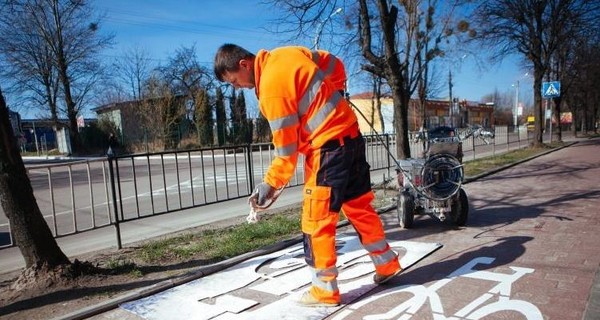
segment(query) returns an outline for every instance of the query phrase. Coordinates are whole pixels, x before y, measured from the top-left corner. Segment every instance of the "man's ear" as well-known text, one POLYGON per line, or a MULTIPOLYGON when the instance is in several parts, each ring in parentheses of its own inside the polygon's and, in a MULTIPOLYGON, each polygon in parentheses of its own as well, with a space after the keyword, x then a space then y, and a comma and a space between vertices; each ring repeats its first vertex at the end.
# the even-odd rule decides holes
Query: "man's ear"
POLYGON ((251 65, 250 61, 246 59, 241 59, 239 62, 239 66, 244 69, 249 70, 251 65))

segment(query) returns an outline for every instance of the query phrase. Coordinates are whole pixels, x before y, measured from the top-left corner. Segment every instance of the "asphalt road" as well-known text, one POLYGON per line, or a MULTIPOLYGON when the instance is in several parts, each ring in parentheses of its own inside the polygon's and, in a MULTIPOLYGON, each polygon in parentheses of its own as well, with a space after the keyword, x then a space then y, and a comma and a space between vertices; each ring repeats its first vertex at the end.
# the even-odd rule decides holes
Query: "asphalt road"
MULTIPOLYGON (((124 246, 132 243, 199 226, 230 218, 248 216, 249 208, 246 197, 234 200, 217 203, 167 214, 130 221, 120 224, 122 242, 124 246)), ((75 257, 79 255, 95 251, 113 248, 117 247, 117 238, 115 228, 111 226, 64 237, 57 238, 57 242, 65 254, 70 257, 75 257)), ((24 267, 24 261, 17 247, 12 247, 0 250, 0 271, 7 272, 17 270, 24 267)), ((272 207, 274 209, 282 208, 299 203, 301 198, 301 187, 293 187, 286 190, 272 207)))
MULTIPOLYGON (((121 159, 119 163, 120 183, 117 188, 120 221, 196 206, 206 203, 222 201, 236 197, 242 197, 249 194, 250 185, 246 178, 246 161, 243 156, 233 154, 218 157, 203 156, 181 157, 176 161, 172 155, 167 155, 162 159, 156 156, 131 159, 121 159)), ((107 160, 104 158, 64 163, 28 166, 28 172, 38 205, 53 233, 62 236, 107 225, 115 219, 107 160)), ((8 222, 0 207, 0 245, 8 244, 8 222)), ((255 178, 265 169, 255 165, 255 178)))
MULTIPOLYGON (((251 193, 251 184, 248 171, 248 160, 245 153, 225 153, 221 150, 206 150, 189 154, 182 152, 175 158, 174 154, 143 156, 133 158, 118 158, 118 170, 113 172, 119 182, 116 188, 118 200, 119 220, 121 221, 179 210, 240 197, 245 197, 251 193)), ((77 161, 27 164, 28 173, 39 208, 55 236, 62 236, 101 227, 109 224, 115 219, 110 182, 110 175, 106 158, 78 160, 77 161)), ((260 180, 268 168, 273 153, 268 150, 252 152, 252 168, 255 181, 260 180)), ((368 155, 372 166, 382 167, 387 164, 385 150, 375 145, 368 155)), ((8 231, 8 221, 0 207, 0 246, 9 244, 8 231)), ((289 185, 297 185, 303 182, 303 171, 302 162, 300 159, 296 172, 289 185)))

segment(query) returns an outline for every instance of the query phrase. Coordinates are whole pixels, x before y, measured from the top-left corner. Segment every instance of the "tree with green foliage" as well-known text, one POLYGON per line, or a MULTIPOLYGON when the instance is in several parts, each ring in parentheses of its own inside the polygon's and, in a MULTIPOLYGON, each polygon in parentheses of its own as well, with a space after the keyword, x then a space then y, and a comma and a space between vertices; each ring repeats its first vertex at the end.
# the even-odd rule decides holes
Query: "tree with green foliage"
POLYGON ((216 90, 216 96, 215 107, 217 130, 217 142, 219 146, 225 145, 227 134, 227 123, 225 103, 224 99, 225 99, 222 89, 219 86, 216 90))
POLYGON ((259 113, 258 117, 255 120, 254 128, 255 135, 254 137, 256 142, 270 142, 272 139, 272 133, 270 129, 269 124, 267 120, 262 114, 263 113, 259 113))
POLYGON ((249 132, 246 108, 245 97, 241 89, 237 95, 235 91, 232 92, 232 96, 237 96, 233 100, 230 108, 231 114, 231 132, 232 138, 230 141, 235 144, 249 143, 249 132))
POLYGON ((212 146, 214 143, 214 136, 213 132, 214 122, 212 109, 210 99, 209 92, 205 89, 201 89, 196 93, 195 104, 195 114, 196 126, 198 137, 198 141, 201 146, 212 146))
POLYGON ((239 120, 242 131, 242 139, 240 143, 252 143, 252 135, 253 129, 252 120, 248 119, 246 102, 245 97, 242 90, 238 95, 237 102, 236 100, 238 106, 237 109, 240 110, 240 118, 239 120))
POLYGON ((227 133, 226 140, 229 144, 237 144, 238 135, 236 123, 236 119, 237 115, 235 111, 237 97, 236 93, 235 88, 232 88, 231 96, 230 94, 229 99, 229 114, 230 120, 227 133))

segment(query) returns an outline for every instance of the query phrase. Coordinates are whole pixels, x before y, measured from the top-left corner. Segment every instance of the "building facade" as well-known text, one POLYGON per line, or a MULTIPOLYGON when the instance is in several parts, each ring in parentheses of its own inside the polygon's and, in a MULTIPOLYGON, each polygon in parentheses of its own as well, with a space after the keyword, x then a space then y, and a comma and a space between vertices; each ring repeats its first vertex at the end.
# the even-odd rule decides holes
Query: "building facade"
MULTIPOLYGON (((408 131, 418 131, 424 123, 427 130, 439 126, 464 127, 477 124, 486 127, 490 127, 494 122, 493 116, 494 110, 494 105, 475 102, 464 100, 454 100, 451 109, 449 100, 435 99, 425 100, 425 111, 421 106, 419 100, 415 99, 411 99, 409 104, 408 117, 408 131)), ((349 97, 350 101, 354 105, 360 128, 363 133, 394 133, 393 118, 393 102, 390 96, 381 96, 378 102, 372 93, 361 93, 349 97), (382 107, 378 110, 378 104, 382 107)))
POLYGON ((97 113, 98 122, 108 121, 113 124, 120 144, 131 146, 135 144, 141 144, 147 147, 148 143, 153 143, 158 140, 166 146, 172 146, 165 143, 177 144, 181 138, 183 130, 187 130, 186 113, 186 96, 180 95, 134 101, 129 101, 106 104, 91 110, 97 113))

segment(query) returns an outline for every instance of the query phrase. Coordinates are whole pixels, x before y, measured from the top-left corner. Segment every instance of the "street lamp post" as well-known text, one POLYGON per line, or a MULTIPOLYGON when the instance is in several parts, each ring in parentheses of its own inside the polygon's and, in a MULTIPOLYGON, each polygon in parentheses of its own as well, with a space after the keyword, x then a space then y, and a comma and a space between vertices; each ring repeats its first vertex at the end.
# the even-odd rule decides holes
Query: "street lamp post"
POLYGON ((313 47, 315 50, 319 48, 318 47, 321 35, 323 30, 324 24, 334 16, 342 12, 343 8, 340 7, 335 10, 324 20, 319 23, 315 37, 313 47))
POLYGON ((518 122, 518 114, 519 94, 519 80, 517 80, 516 83, 515 87, 516 87, 515 101, 515 105, 513 113, 513 120, 514 130, 515 132, 519 129, 517 129, 518 125, 517 120, 518 122))
POLYGON ((464 123, 460 113, 460 106, 458 102, 459 98, 453 97, 452 89, 454 85, 452 79, 452 69, 457 69, 457 65, 461 65, 465 58, 469 55, 468 53, 462 55, 459 59, 451 64, 451 69, 449 69, 448 81, 449 89, 449 117, 451 127, 461 127, 464 123))
POLYGON ((513 119, 514 131, 517 132, 518 128, 518 121, 519 101, 519 96, 520 80, 528 76, 529 76, 529 72, 527 72, 521 76, 516 82, 516 83, 512 85, 515 87, 515 103, 513 113, 513 119))
POLYGON ((37 156, 40 156, 39 146, 38 141, 36 129, 35 124, 35 120, 33 120, 32 122, 33 128, 29 131, 33 134, 34 138, 34 141, 36 149, 36 152, 37 156))

